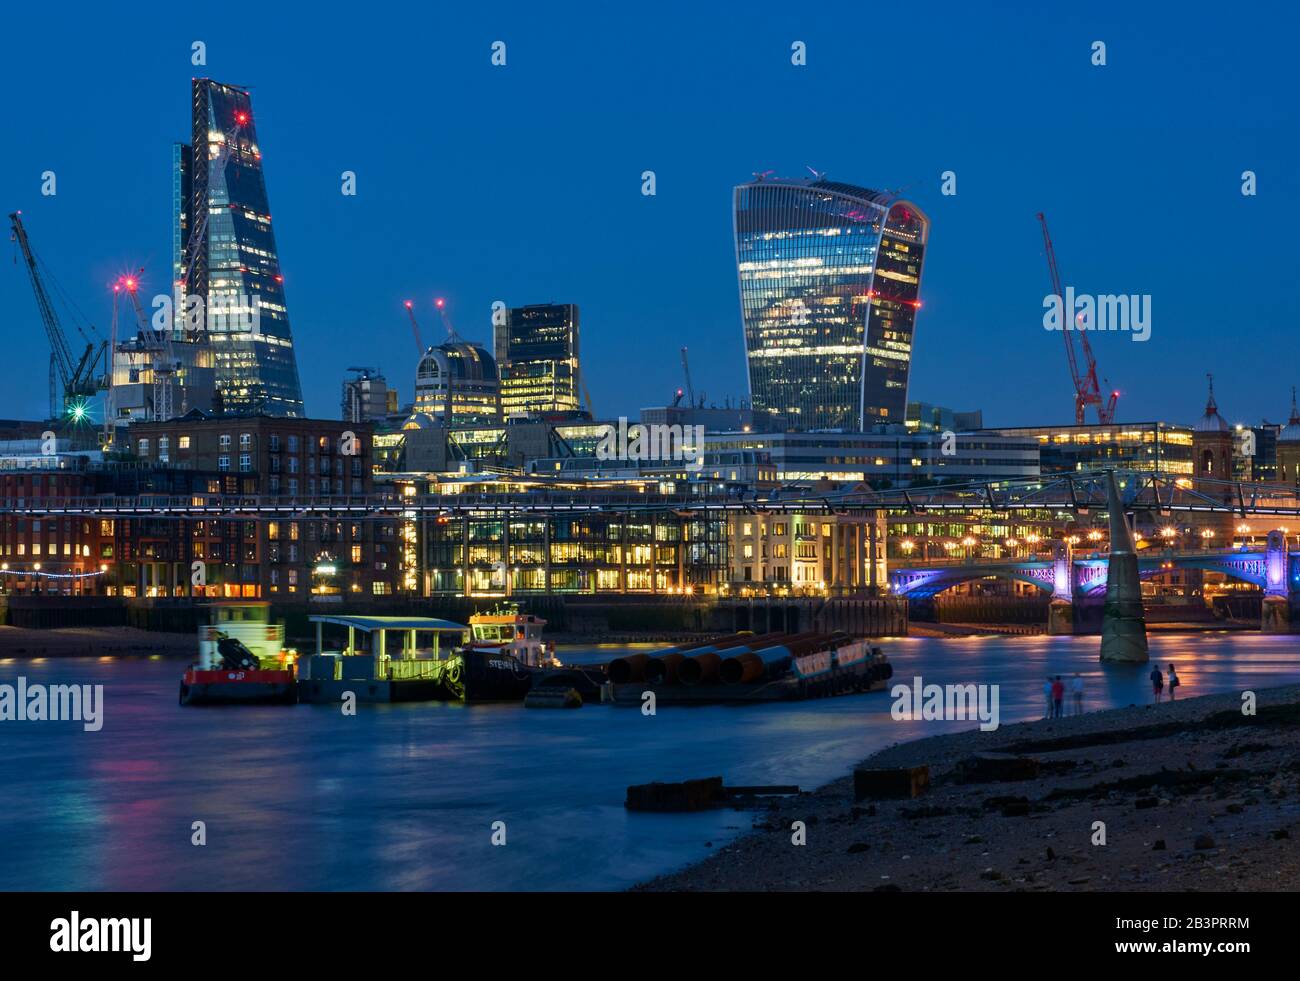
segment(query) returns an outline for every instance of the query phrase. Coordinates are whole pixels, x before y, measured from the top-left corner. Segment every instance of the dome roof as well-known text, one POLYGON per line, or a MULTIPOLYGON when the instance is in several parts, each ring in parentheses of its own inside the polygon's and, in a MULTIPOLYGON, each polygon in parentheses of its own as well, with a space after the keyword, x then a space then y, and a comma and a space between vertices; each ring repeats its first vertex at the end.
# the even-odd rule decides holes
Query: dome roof
POLYGON ((1231 433, 1231 428, 1218 412, 1216 403, 1214 398, 1212 376, 1209 376, 1209 394, 1204 415, 1193 427, 1193 433, 1231 433))
POLYGON ((498 375, 495 360, 481 345, 456 339, 428 349, 422 357, 417 370, 417 376, 437 378, 445 371, 458 380, 485 381, 497 381, 498 375))

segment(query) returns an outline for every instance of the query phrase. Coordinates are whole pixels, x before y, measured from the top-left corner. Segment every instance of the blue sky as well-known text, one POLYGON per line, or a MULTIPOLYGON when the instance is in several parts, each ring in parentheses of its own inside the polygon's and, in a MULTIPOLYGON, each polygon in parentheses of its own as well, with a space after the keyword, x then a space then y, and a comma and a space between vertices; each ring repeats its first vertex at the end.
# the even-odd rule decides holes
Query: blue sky
MULTIPOLYGON (((1204 372, 1214 370, 1220 408, 1231 421, 1279 420, 1299 379, 1295 230, 1300 211, 1294 12, 1279 6, 1180 5, 1176 21, 1165 5, 1103 4, 1057 11, 1044 4, 822 4, 492 5, 491 9, 388 5, 225 7, 146 3, 63 15, 6 11, 7 54, 0 68, 8 115, 0 172, 4 210, 22 209, 36 248, 83 310, 107 333, 107 285, 122 270, 145 266, 147 293, 169 279, 170 143, 188 137, 189 77, 200 74, 251 87, 308 413, 335 417, 346 367, 378 365, 410 400, 416 353, 401 301, 416 300, 427 340, 440 335, 432 298, 445 295, 459 332, 490 345, 490 303, 578 302, 582 308, 584 365, 597 412, 606 418, 664 402, 682 382, 677 348, 688 345, 696 388, 715 400, 747 393, 730 221, 730 189, 759 170, 800 177, 809 165, 837 180, 902 190, 933 218, 909 398, 984 410, 987 424, 1058 423, 1073 415, 1062 337, 1041 327, 1048 278, 1035 212, 1047 212, 1065 282, 1081 292, 1151 294, 1153 336, 1144 344, 1115 333, 1093 339, 1101 374, 1122 392, 1119 418, 1193 421, 1204 404, 1204 372), (1241 171, 1258 173, 1258 195, 1241 195, 1241 171), (207 67, 190 65, 191 41, 207 44, 207 67), (57 196, 40 195, 40 174, 57 173, 57 196), (357 173, 357 196, 339 193, 343 170, 357 173), (656 171, 657 195, 641 195, 641 171, 656 171), (507 66, 489 64, 495 40, 507 42, 507 66), (957 195, 939 193, 943 171, 957 172, 957 195), (1106 42, 1107 66, 1090 64, 1093 41, 1106 42), (792 42, 806 42, 807 66, 791 65, 792 42)), ((10 381, 0 393, 0 417, 38 417, 45 411, 47 346, 22 267, 5 262, 0 291, 10 381)))

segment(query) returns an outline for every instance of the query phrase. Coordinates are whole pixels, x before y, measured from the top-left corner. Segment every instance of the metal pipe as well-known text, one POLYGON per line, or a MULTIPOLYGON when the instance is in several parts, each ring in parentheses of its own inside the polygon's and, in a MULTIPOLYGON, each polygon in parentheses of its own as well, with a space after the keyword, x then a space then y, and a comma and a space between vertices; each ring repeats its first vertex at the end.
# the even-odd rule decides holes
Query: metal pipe
POLYGON ((609 680, 616 684, 622 684, 644 680, 646 665, 651 662, 651 655, 644 653, 636 653, 612 660, 608 666, 609 680))
POLYGON ((805 632, 783 638, 781 643, 768 645, 749 651, 738 651, 721 661, 718 669, 719 677, 724 684, 740 684, 757 680, 765 675, 770 677, 788 670, 794 658, 838 646, 850 640, 847 634, 835 633, 805 632))
POLYGON ((681 653, 673 651, 650 659, 644 670, 644 680, 650 684, 666 683, 671 684, 678 680, 678 667, 685 660, 685 656, 681 653))

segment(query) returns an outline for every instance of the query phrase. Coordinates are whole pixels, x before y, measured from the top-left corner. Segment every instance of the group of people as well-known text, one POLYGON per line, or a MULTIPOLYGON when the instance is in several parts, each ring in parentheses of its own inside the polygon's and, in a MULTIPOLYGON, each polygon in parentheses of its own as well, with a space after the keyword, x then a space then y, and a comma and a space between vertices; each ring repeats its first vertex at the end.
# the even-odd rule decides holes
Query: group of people
POLYGON ((1167 679, 1161 672, 1157 663, 1149 676, 1152 683, 1154 702, 1158 703, 1162 701, 1163 690, 1166 685, 1166 679, 1169 692, 1169 698, 1172 702, 1175 698, 1176 689, 1181 683, 1175 671, 1174 664, 1168 664, 1167 679))
MULTIPOLYGON (((1046 677, 1043 689, 1046 705, 1044 718, 1062 718, 1067 714, 1065 710, 1065 699, 1067 684, 1060 675, 1046 677)), ((1174 700, 1176 689, 1181 683, 1174 666, 1171 662, 1167 668, 1167 672, 1162 673, 1158 664, 1154 665, 1149 676, 1153 690, 1154 702, 1161 702, 1167 686, 1169 700, 1174 700)), ((1071 696, 1072 710, 1069 714, 1078 715, 1083 713, 1084 681, 1078 672, 1067 682, 1071 696)))
MULTIPOLYGON (((1066 691, 1066 684, 1060 675, 1047 677, 1044 686, 1044 693, 1046 700, 1046 718, 1060 718, 1064 716, 1064 698, 1066 691)), ((1080 675, 1075 673, 1069 684, 1073 707, 1072 715, 1083 714, 1083 701, 1084 683, 1080 675)))

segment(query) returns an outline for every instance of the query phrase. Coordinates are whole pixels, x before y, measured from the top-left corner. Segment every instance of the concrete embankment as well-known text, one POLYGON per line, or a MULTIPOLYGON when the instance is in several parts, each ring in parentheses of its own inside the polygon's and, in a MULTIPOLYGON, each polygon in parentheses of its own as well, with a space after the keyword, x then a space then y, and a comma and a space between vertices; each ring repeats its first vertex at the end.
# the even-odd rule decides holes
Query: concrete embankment
POLYGON ((1134 707, 917 740, 883 749, 861 765, 871 769, 928 766, 930 789, 910 799, 856 799, 852 775, 774 806, 754 818, 754 830, 700 864, 636 887, 647 890, 1123 891, 1292 890, 1300 887, 1300 709, 1300 685, 1258 691, 1255 715, 1244 714, 1242 692, 1134 707), (1032 765, 1004 767, 1022 780, 988 779, 999 767, 972 764, 977 754, 992 754, 993 761, 1032 760, 1032 765), (793 844, 795 822, 803 822, 807 844, 793 844))

